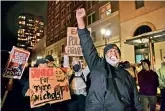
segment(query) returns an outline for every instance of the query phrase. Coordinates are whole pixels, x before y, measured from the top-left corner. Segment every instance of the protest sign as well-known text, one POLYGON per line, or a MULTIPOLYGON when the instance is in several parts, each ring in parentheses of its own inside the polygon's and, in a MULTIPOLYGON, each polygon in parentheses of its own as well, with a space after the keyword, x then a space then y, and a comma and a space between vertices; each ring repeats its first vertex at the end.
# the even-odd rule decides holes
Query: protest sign
MULTIPOLYGON (((67 51, 69 57, 70 56, 83 56, 82 51, 82 49, 80 45, 80 40, 78 36, 77 27, 68 27, 67 30, 67 43, 68 53, 67 51)), ((90 27, 88 30, 91 32, 91 31, 90 27)))
POLYGON ((42 106, 46 104, 50 104, 63 101, 70 99, 72 98, 70 96, 69 83, 66 76, 63 71, 59 68, 30 68, 29 80, 30 80, 29 86, 33 93, 30 98, 30 102, 31 108, 38 107, 42 106))
POLYGON ((31 52, 15 47, 14 45, 10 53, 10 57, 7 64, 5 71, 3 75, 3 77, 17 79, 21 79, 23 72, 25 68, 25 66, 28 60, 30 53, 31 52))

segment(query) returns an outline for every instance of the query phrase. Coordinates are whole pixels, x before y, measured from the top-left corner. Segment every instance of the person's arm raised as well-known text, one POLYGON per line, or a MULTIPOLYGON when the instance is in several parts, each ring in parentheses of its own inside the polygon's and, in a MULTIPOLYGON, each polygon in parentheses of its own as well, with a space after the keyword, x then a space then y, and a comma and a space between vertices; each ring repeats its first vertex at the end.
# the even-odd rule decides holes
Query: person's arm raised
POLYGON ((86 61, 88 65, 90 70, 94 67, 96 67, 97 64, 98 66, 99 61, 100 63, 102 59, 99 56, 96 49, 90 36, 90 32, 88 30, 85 26, 84 18, 86 15, 85 9, 84 8, 80 8, 82 9, 78 9, 76 12, 76 16, 78 25, 78 34, 80 38, 80 46, 81 44, 83 54, 86 61))

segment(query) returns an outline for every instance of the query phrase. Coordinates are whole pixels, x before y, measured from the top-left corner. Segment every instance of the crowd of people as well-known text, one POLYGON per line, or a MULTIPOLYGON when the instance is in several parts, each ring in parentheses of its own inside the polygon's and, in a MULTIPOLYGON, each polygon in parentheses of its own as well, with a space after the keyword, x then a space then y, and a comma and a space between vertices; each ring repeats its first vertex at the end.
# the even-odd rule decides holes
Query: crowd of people
MULTIPOLYGON (((86 15, 85 9, 81 8, 76 11, 76 15, 78 26, 78 34, 80 39, 80 43, 87 66, 83 68, 82 64, 80 59, 74 58, 70 64, 69 61, 69 57, 67 53, 67 46, 64 56, 63 67, 68 68, 72 70, 70 74, 66 75, 68 79, 69 83, 71 96, 71 100, 61 102, 52 104, 47 104, 43 106, 35 108, 30 108, 30 101, 29 96, 33 93, 29 86, 29 72, 30 64, 25 69, 23 76, 20 80, 16 81, 18 86, 14 86, 12 91, 14 95, 9 95, 9 96, 4 106, 4 111, 9 111, 13 110, 22 111, 146 111, 150 108, 150 111, 156 111, 157 97, 157 88, 161 89, 162 98, 160 111, 165 111, 165 57, 162 63, 161 68, 155 73, 151 68, 151 62, 147 59, 142 60, 140 64, 136 65, 131 64, 127 61, 121 62, 120 59, 121 53, 119 48, 114 44, 108 44, 104 49, 104 58, 99 57, 96 49, 90 36, 90 32, 88 30, 85 25, 84 18, 86 15), (141 71, 136 71, 137 67, 141 67, 141 71), (137 86, 140 86, 138 91, 137 86)), ((54 64, 54 60, 51 55, 47 55, 44 59, 39 59, 34 66, 39 68, 58 67, 54 64)))

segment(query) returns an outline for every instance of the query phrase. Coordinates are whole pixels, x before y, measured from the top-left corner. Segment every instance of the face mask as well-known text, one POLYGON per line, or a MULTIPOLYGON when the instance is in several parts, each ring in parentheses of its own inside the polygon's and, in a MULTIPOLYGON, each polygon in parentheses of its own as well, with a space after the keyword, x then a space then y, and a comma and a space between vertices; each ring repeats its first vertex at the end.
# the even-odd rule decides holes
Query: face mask
POLYGON ((76 72, 78 72, 80 69, 81 68, 79 64, 75 64, 73 67, 73 70, 76 72))
POLYGON ((111 65, 115 67, 117 66, 120 60, 116 58, 116 60, 111 60, 110 58, 106 57, 106 61, 111 65))

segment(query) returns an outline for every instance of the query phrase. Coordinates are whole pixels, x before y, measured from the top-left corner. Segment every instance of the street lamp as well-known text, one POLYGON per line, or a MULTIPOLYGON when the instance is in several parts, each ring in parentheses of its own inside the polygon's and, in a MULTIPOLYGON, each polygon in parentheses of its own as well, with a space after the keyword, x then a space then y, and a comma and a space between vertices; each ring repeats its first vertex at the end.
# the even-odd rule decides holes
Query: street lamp
POLYGON ((102 33, 104 40, 105 38, 105 47, 107 44, 107 39, 109 39, 111 35, 111 30, 107 29, 101 29, 101 35, 102 33))
POLYGON ((37 59, 42 59, 42 56, 37 56, 37 59))

